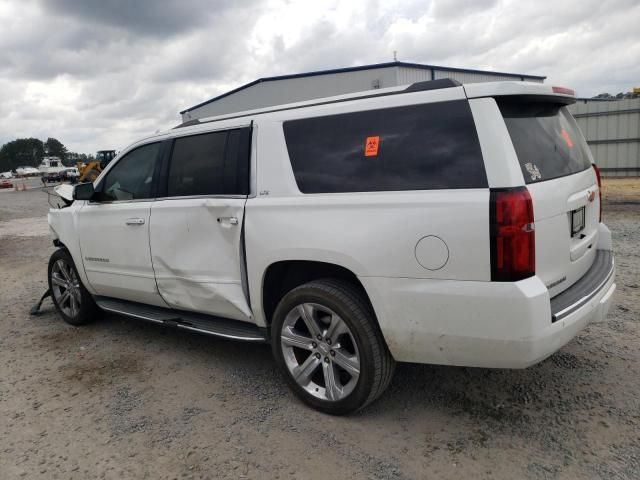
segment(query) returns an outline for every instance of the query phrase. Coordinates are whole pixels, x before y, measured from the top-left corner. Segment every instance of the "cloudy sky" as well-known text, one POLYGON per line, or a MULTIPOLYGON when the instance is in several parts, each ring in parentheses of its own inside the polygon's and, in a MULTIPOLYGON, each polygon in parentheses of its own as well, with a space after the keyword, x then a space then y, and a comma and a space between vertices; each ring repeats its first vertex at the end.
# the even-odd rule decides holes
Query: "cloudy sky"
POLYGON ((0 0, 0 145, 17 137, 57 138, 74 151, 89 153, 105 148, 121 149, 137 138, 180 123, 179 111, 257 78, 267 76, 390 61, 396 49, 399 60, 440 65, 533 74, 548 76, 548 82, 574 87, 581 97, 603 92, 618 93, 640 85, 640 2, 636 0, 421 0, 348 0, 0 0))

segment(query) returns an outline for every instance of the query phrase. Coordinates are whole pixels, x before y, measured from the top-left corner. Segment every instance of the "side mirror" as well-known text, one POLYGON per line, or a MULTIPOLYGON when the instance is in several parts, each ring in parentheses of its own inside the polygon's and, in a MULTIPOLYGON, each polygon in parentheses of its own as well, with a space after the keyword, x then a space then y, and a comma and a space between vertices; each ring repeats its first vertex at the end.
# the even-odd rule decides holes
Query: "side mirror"
POLYGON ((73 200, 90 200, 94 198, 95 192, 94 188, 93 183, 89 182, 87 183, 82 183, 75 185, 73 193, 73 200))

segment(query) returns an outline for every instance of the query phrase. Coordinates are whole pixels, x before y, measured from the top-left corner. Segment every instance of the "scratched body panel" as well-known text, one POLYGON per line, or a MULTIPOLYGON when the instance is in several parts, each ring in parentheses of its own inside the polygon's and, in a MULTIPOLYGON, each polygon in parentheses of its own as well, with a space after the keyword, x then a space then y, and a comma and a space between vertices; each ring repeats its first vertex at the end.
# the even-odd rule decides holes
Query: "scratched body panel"
POLYGON ((241 258, 239 249, 245 198, 211 198, 201 197, 160 200, 153 203, 150 223, 152 260, 159 292, 168 304, 174 308, 212 314, 238 320, 251 321, 252 315, 241 283, 241 258))

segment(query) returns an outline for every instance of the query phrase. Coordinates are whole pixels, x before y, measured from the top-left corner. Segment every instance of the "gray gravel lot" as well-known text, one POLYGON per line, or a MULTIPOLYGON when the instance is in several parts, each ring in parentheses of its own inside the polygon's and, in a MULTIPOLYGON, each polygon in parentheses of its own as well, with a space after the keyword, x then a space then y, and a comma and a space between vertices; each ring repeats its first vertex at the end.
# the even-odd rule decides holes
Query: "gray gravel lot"
POLYGON ((390 389, 380 400, 360 414, 338 419, 310 410, 293 397, 276 371, 268 347, 235 343, 166 329, 112 315, 83 328, 75 328, 61 322, 48 301, 40 317, 29 317, 28 310, 46 288, 46 263, 53 249, 46 233, 46 197, 40 190, 0 192, 0 478, 84 478, 363 478, 386 479, 440 478, 621 478, 640 479, 640 353, 638 320, 640 312, 640 198, 607 198, 604 216, 614 235, 618 290, 607 322, 588 327, 566 347, 537 366, 517 371, 400 364, 390 389), (14 224, 18 219, 30 236, 17 236, 14 224))

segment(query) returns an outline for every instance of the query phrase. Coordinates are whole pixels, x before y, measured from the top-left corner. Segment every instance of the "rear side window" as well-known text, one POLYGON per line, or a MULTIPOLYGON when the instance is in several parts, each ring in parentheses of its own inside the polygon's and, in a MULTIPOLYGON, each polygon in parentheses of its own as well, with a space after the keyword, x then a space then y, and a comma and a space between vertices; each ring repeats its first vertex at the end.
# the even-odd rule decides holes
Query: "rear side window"
POLYGON ((587 144, 575 125, 566 107, 554 103, 536 102, 499 101, 499 105, 517 155, 525 181, 528 184, 557 178, 581 172, 591 167, 587 144))
POLYGON ((299 190, 304 193, 321 193, 476 188, 488 187, 480 146, 471 113, 467 100, 444 102, 366 111, 289 121, 284 123, 284 132, 294 174, 299 190))
POLYGON ((247 195, 249 187, 249 152, 250 129, 246 128, 202 134, 179 138, 175 140, 168 173, 167 188, 167 196, 230 195, 247 195))

